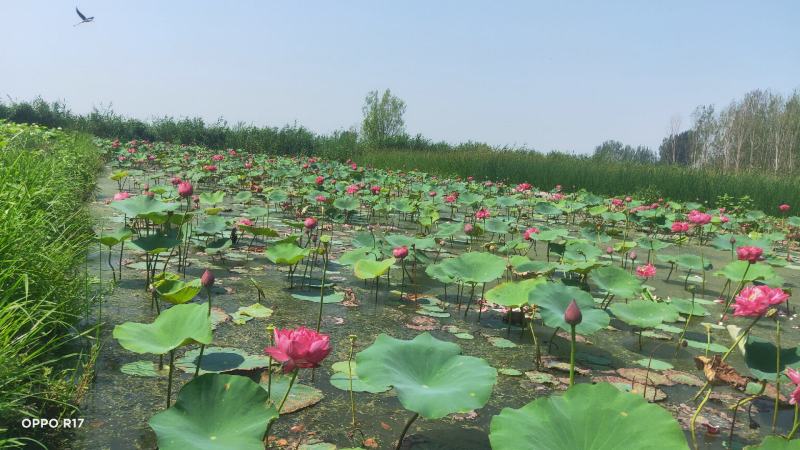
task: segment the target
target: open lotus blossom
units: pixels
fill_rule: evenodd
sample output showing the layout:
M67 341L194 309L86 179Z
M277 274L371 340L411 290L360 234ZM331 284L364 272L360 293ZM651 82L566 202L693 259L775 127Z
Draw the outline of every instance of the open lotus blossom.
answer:
M304 220L304 227L309 230L313 230L317 225L317 219L316 219L312 217L309 217Z
M786 375L791 381L795 385L795 389L790 395L789 403L793 405L800 403L800 371L792 368L786 368Z
M116 201L118 201L128 199L131 195L130 193L126 192L118 192L113 196L113 200Z
M370 187L370 191L374 194L376 195L380 193L381 189L381 187L377 185L374 185Z
M224 160L224 156L220 154L216 154L211 157L212 161L218 162Z
M236 150L232 149L228 149L228 154L233 157L237 156L237 154Z
M633 202L631 201L633 200L631 196L626 196L624 200L627 203Z
M468 235L470 235L474 230L474 226L471 224L465 224L464 227L464 233Z
M323 203L327 201L327 198L323 195L317 195L315 198L316 201L320 203Z
M216 172L217 170L217 166L215 165L206 165L202 168L206 171L211 172Z
M123 162L127 160L128 159L124 156L121 155L117 157L117 158L119 162Z
M678 233L683 232L687 232L689 228L689 224L686 222L675 221L671 226L672 233L673 232Z
M736 296L734 306L734 316L747 317L755 317L764 315L770 307L784 302L790 296L779 288L773 288L763 285L751 286L745 288Z
M490 217L490 212L486 209L485 208L481 208L475 213L475 217L478 219L486 219Z
M355 184L350 184L346 189L346 193L351 195L354 194L360 190L359 186Z
M533 186L529 183L520 183L515 187L515 191L520 192L526 192L531 190Z
M320 363L327 357L331 350L329 335L328 336L302 326L296 329L274 329L274 346L265 348L265 353L283 364L283 369L286 374L298 368L312 368L319 367Z
M538 234L539 234L540 230L536 227L530 227L525 230L524 235L524 239L527 240L531 240L533 239L533 235Z
M656 274L656 267L652 264L648 263L648 264L636 267L636 273L639 277L647 279L654 277Z
M751 246L743 246L737 248L736 251L738 259L743 261L747 261L752 264L753 264L763 259L763 249L759 247Z
M408 247L406 246L401 246L393 249L392 253L394 257L399 259L403 259L408 256Z
M179 196L183 198L187 198L193 195L193 187L191 183L187 181L184 181L179 184L177 189Z
M253 226L253 221L247 218L243 218L238 221L238 225L251 226Z
M457 197L454 195L450 194L450 195L445 196L444 200L446 204L447 203L453 203L457 201Z
M550 196L551 201L552 200L555 201L559 201L561 200L565 197L564 194L560 193L555 193Z
M618 207L623 205L624 204L623 200L617 198L613 198L611 201L612 206Z
M318 185L322 185L324 182L325 178L322 176L317 176L315 180L315 183Z
M352 170L357 170L358 167L356 163L352 163L350 166Z
M722 214L720 214L719 218L722 223L728 223L730 219L729 217Z
M693 224L700 226L707 224L711 222L712 216L706 213L703 213L697 210L692 210L687 216L688 221Z
M782 204L777 208L782 212L788 212L790 209L790 205L786 204Z

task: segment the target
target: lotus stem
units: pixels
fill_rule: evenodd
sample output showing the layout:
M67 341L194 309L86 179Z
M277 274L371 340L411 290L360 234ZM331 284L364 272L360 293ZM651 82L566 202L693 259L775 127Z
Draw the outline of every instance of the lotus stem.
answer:
M292 377L286 392L278 408L278 412L279 414L288 398L289 394L299 372L299 369L295 369L292 374Z
M779 409L781 380L781 339L780 341L781 327L779 318L776 313L775 321L776 323L776 380L775 378L776 394L774 404L774 408L771 427L772 432L774 433L776 428Z
M531 314L531 318L528 325L532 336L533 344L535 347L535 367L537 371L540 369L541 357L541 352L539 343L534 330L534 322L536 310L536 305L533 305L532 313Z
M702 409L709 398L713 389L714 388L708 388L705 396L696 409L691 418L690 423L690 431L693 448L696 450L699 448L697 442L695 430L695 425L697 417Z
M763 381L761 387L760 391L756 394L748 397L743 398L738 401L734 407L729 435L728 444L728 448L733 448L732 444L734 432L737 415L739 409L743 404L748 403L754 400L760 396L764 391L766 387L766 381Z
M327 251L327 244L324 245L325 254L323 256L323 268L321 281L320 292L320 306L319 306L316 330L318 333L320 330L323 310L324 300L324 292L326 280L326 274L328 262Z
M795 408L794 417L793 427L791 431L787 436L787 440L792 440L795 435L800 427L800 402L799 404L795 404Z
M399 439L396 448L395 446L395 450L399 450L400 449L405 436L410 427L415 420L419 417L419 413L415 413L408 421L403 429Z
M171 403L172 384L174 369L174 350L169 350L169 370L168 374L167 397L167 402L166 407L169 408Z
M570 368L569 385L570 387L574 385L575 363L575 356L576 350L575 352L576 342L576 334L575 325L571 325L570 336L571 336L570 349Z
M355 399L353 389L353 379L352 362L356 338L356 335L349 335L350 343L350 348L348 358L348 366L349 388L349 393L351 406L352 420L352 426L354 433L357 428L356 410Z

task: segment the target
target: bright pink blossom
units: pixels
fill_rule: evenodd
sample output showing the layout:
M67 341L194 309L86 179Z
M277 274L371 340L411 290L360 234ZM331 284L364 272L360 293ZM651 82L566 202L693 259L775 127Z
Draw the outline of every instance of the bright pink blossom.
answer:
M193 192L193 187L191 183L187 181L184 181L179 183L177 190L180 197L185 198L192 196Z
M671 230L674 232L678 233L683 232L687 232L689 228L689 224L686 222L684 222L677 221L672 223Z
M401 246L393 249L392 253L394 257L399 259L403 259L408 256L408 250L407 246Z
M283 364L283 369L286 374L298 368L316 368L330 354L331 349L329 336L322 334L302 326L296 329L274 329L274 346L265 348L265 353Z
M304 220L304 227L309 230L310 230L314 229L317 225L317 219L316 219L312 217L309 217Z
M475 217L478 219L485 219L489 218L491 214L490 213L487 209L483 208L481 208L475 213Z
M786 375L791 381L795 385L795 389L790 395L789 403L795 405L800 403L800 371L792 368L786 368Z
M370 187L370 191L374 194L376 195L380 193L381 189L381 187L377 185L374 185Z
M130 197L131 196L130 193L126 192L118 192L113 196L113 200L116 201L124 200Z
M527 240L531 240L533 239L533 235L538 234L539 234L540 230L536 227L531 227L527 229L526 229L524 233L524 239Z
M211 157L212 161L218 162L224 160L224 156L220 154L216 154Z
M350 184L346 189L346 193L351 195L354 194L360 190L359 186L355 184Z
M790 205L786 204L782 204L778 207L781 212L788 212L790 209Z
M712 216L708 214L695 210L693 210L686 216L689 222L695 225L701 226L710 223Z
M315 180L315 183L318 185L322 185L324 182L325 178L322 176L317 176Z
M249 227L254 225L253 221L247 218L243 218L238 221L238 225L248 226Z
M759 247L751 246L743 246L737 248L736 251L738 259L743 261L747 261L752 264L753 264L763 259L763 249Z
M652 264L648 263L648 264L636 267L636 272L639 277L647 279L656 276L656 267Z
M750 286L743 289L735 298L734 311L734 316L747 317L756 317L764 315L770 307L784 302L790 296L779 288L771 288L765 285L759 285L757 286Z

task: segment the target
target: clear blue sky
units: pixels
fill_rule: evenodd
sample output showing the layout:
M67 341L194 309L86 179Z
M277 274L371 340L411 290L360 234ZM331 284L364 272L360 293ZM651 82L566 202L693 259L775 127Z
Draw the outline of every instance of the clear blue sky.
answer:
M144 119L159 115L195 116L278 126L295 121L321 133L359 125L364 95L370 90L389 88L407 102L406 124L408 132L451 142L477 140L496 145L526 145L541 150L588 152L606 138L656 147L666 133L671 116L681 115L685 129L691 123L691 112L700 104L724 105L752 89L761 88L786 93L800 87L800 1L531 1L249 1L118 1L78 0L77 5L97 22L75 27L74 1L0 0L4 44L0 49L0 96L23 100L37 96L65 100L76 112L86 112L94 105L112 103L116 112Z

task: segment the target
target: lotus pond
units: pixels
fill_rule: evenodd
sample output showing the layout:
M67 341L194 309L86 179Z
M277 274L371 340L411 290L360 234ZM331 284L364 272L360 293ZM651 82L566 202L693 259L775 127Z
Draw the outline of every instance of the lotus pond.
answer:
M711 210L699 204L602 197L584 191L566 192L557 187L435 177L421 172L395 172L312 158L294 159L144 142L99 141L110 161L95 202L98 242L90 262L105 299L95 312L103 327L94 383L81 408L87 423L63 444L69 448L251 449L272 448L328 449L343 448L473 449L798 448L795 368L800 367L799 334L791 292L798 280L797 243L800 221L787 207L783 217L769 217L758 210Z

